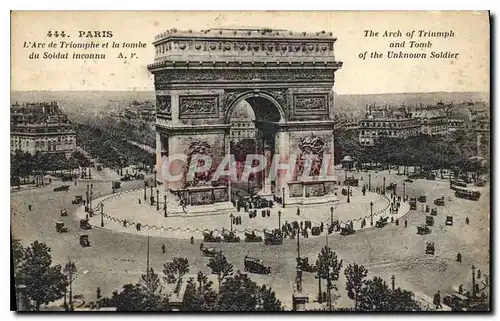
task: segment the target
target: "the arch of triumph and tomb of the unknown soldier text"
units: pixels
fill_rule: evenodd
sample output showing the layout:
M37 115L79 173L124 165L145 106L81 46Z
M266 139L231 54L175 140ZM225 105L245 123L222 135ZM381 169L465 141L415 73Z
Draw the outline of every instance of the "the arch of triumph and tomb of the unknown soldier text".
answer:
M197 175L191 182L185 179L163 181L161 202L166 197L169 214L215 212L235 209L230 202L232 194L229 177L223 176L216 182L210 180L223 158L230 153L230 119L233 108L244 99L254 110L257 133L256 154L263 154L268 160L268 168L274 154L280 154L280 163L287 163L291 154L296 156L297 165L293 175L286 176L286 171L279 170L274 180L269 180L269 169L259 174L263 194L284 197L286 205L317 204L334 202L333 155L334 150L333 119L333 89L336 71L342 67L342 62L335 61L334 48L336 38L326 32L311 33L264 29L214 29L198 32L173 29L155 37L155 61L147 67L154 76L157 105L156 138L157 171L161 172L162 161L171 155L184 154L188 160L198 154L209 155L213 160L212 169ZM313 164L310 176L315 176L312 181L304 181L300 179L306 156L313 156L315 162L325 159L324 155L328 155L328 176L319 177L319 168ZM188 164L173 161L169 170L174 175L181 173L186 176ZM181 202L190 206L180 207Z

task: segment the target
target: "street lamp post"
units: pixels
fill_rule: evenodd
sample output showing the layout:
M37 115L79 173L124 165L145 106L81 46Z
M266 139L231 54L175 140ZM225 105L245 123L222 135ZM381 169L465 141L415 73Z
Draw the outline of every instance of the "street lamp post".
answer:
M392 291L395 291L395 275L392 275L391 279Z
M346 186L348 187L347 192L347 203L350 203L350 185Z
M164 217L167 217L167 202L166 197L167 199L166 193L164 196Z
M156 198L157 208L157 212L160 208L159 207L159 191L157 188L156 192L157 196Z
M386 189L385 190L386 177L383 177L383 195L385 195Z
M278 230L281 230L281 211L278 211Z
M471 268L472 270L472 290L473 296L474 298L476 294L475 289L475 269L476 269L474 265L473 264Z
M371 214L371 226L373 226L373 202L370 202Z
M231 233L233 229L233 217L234 217L232 213L230 215L230 229Z
M368 176L368 188L371 193L371 173L369 173Z
M285 188L282 188L282 207L285 208Z
M154 182L154 186L157 187L157 172L155 168L154 172L155 178Z
M150 190L151 206L155 205L152 203L154 202L153 189L153 185L150 186Z
M145 180L144 185L144 200L145 202L147 198L146 193L147 183Z
M101 227L104 227L103 214L104 203L101 203Z
M333 226L333 215L334 209L332 205L330 208L331 220L330 224Z

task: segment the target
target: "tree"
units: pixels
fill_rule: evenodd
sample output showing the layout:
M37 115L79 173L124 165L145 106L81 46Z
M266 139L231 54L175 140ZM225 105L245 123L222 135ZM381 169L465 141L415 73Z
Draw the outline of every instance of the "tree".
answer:
M18 283L20 276L21 269L24 261L25 249L22 245L19 239L12 239L12 255L13 269L15 280L16 285L18 285Z
M281 303L276 297L274 292L264 286L259 286L246 275L239 272L229 277L222 283L217 300L215 311L281 311L282 309Z
M50 303L63 297L66 288L68 284L66 276L62 273L62 269L61 265L56 265L52 266L52 259L50 253L51 249L43 243L35 241L29 247L25 249L25 253L20 272L20 277L19 284L25 285L25 294L30 300L34 301L36 311L39 311L41 305Z
M327 280L328 299L329 304L331 304L331 289L336 288L332 285L332 281L336 281L339 279L339 275L343 262L342 260L339 261L335 252L333 252L331 248L325 245L321 250L316 261L316 269L319 280L323 279Z
M409 291L403 290L400 288L395 289L394 291L390 289L385 281L381 278L376 276L371 280L366 280L360 292L359 310L366 311L416 311L421 310L420 306L413 298L413 293Z
M187 284L186 289L183 300L183 311L215 311L215 305L217 298L217 294L212 288L213 282L209 281L205 275L201 272L199 272L197 277L198 287L195 283L194 279L192 278L189 279Z
M220 250L219 252L217 252L215 256L210 258L209 263L206 265L211 269L214 274L217 274L218 278L219 288L221 287L221 284L224 279L233 273L233 266L222 253Z
M344 271L345 275L347 279L346 284L346 289L348 292L348 297L355 301L355 305L354 309L357 310L358 308L359 296L362 289L364 283L364 279L366 278L368 271L363 265L359 265L354 263L353 265L349 264Z
M156 294L154 293L160 294L163 290L163 285L162 287L160 278L157 273L156 274L152 268L150 268L147 274L142 274L139 283L147 293L149 293Z
M177 282L181 279L183 275L189 272L189 264L187 259L179 257L174 257L171 262L167 262L164 266L163 272L165 275L165 279L167 283L173 283Z
M69 295L70 299L69 303L72 311L74 309L73 304L72 285L74 277L77 271L75 264L71 261L68 261L64 267L63 272L67 275L69 286Z

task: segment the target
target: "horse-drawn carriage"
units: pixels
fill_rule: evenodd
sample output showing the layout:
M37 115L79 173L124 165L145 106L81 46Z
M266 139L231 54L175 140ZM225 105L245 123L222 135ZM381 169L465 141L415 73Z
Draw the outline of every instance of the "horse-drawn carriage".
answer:
M426 216L426 223L425 221L426 226L433 226L434 224L434 218L431 216Z
M438 209L434 208L430 210L432 211L429 213L433 216L437 216L437 210Z
M435 251L435 246L434 242L427 242L426 245L425 253L427 254L434 255Z
M247 272L261 274L270 274L271 272L271 268L265 265L262 260L259 259L246 256L244 260L244 270Z
M204 242L211 243L218 243L222 241L222 238L218 235L214 235L213 231L211 231L205 232L207 231L203 232L204 240Z
M222 235L223 237L223 242L230 243L236 243L240 242L240 239L234 232L224 231Z
M279 229L275 229L271 232L264 231L264 243L267 245L281 245L283 242L283 237L282 233Z
M311 233L313 236L317 236L320 235L321 231L321 230L320 226L315 226L311 228Z
M248 243L255 242L262 242L262 237L257 235L256 235L254 231L252 231L252 233L245 232L245 242L250 242Z
M430 228L426 225L419 225L421 226L417 226L417 234L422 235L426 235L431 233L431 232Z
M386 190L389 190L396 191L397 184L393 183L390 183L386 188Z
M419 202L423 203L427 202L425 201L427 200L425 195L420 195L418 199Z

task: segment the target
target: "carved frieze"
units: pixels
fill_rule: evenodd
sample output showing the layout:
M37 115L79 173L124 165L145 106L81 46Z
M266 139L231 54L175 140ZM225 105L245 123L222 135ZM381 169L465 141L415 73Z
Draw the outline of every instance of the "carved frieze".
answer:
M165 95L166 96L161 95L157 95L156 98L156 111L158 116L167 118L171 118L171 96Z
M201 95L197 96L179 96L179 112L180 118L218 118L219 116L218 99L218 95Z
M328 93L315 93L313 94L297 94L293 96L294 100L294 115L322 115L328 113Z
M174 69L155 74L155 89L163 89L167 87L169 83L180 83L219 82L235 81L242 82L265 81L299 82L302 81L334 81L334 73L330 70L326 69L275 69L263 70L241 69L214 69L210 70L190 69Z

